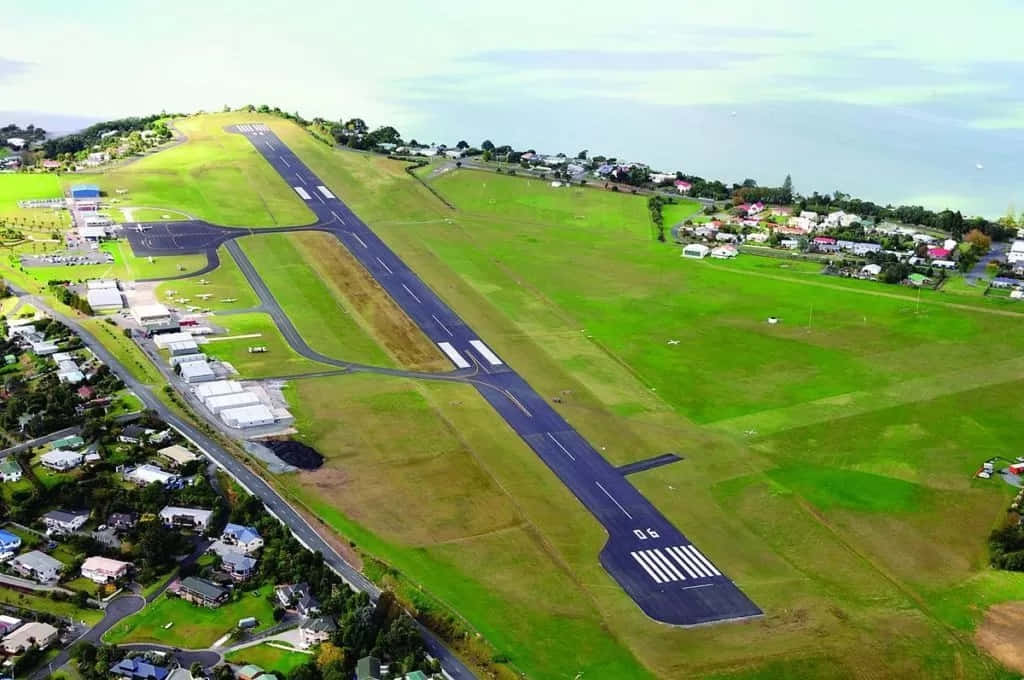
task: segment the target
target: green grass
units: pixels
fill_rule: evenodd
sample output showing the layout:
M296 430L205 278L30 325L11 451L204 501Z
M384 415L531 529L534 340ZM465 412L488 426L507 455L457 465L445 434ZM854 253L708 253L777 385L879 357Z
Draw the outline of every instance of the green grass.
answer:
M158 285L156 292L159 300L170 300L180 298L188 298L191 304L216 311L251 308L259 304L258 298L245 279L234 260L223 247L218 250L220 264L216 269L202 276L164 282ZM200 299L198 295L210 295L206 300ZM235 302L225 303L223 299L235 299Z
M190 649L200 649L208 647L235 627L240 619L252 616L257 618L259 626L252 631L257 632L273 624L273 606L265 597L272 589L268 586L251 593L241 593L241 599L232 601L214 610L193 605L179 598L162 595L142 610L116 625L105 636L106 641L113 644L122 644L132 642L148 642ZM163 627L170 622L174 623L169 629Z
M291 651L267 644L258 645L231 652L225 656L225 660L235 665L255 664L268 671L275 672L286 675L296 668L314 659L313 655L297 651Z
M115 417L130 413L134 413L142 410L144 406L139 398L127 389L123 389L113 395L114 399L108 412L108 416Z
M44 283L51 280L82 281L95 278L116 278L124 280L157 279L181 275L197 270L206 265L206 255L182 255L159 257L150 258L134 256L129 244L124 239L102 243L100 249L113 255L115 261L109 264L64 266L44 266L27 268L26 271L37 280Z
M677 199L679 202L675 204L670 204L662 206L662 215L664 225L669 228L688 219L694 219L701 216L701 205L696 201L684 199Z
M84 620L89 626L94 625L102 619L103 614L99 610L91 609L82 609L74 606L71 602L54 600L48 597L15 591L4 587L0 587L0 603L19 607L35 611L44 612L64 617L70 617L78 621Z
M130 212L131 218L130 222L153 222L190 219L192 216L186 213L168 209L159 209L142 207L136 208L129 206L123 209Z
M269 234L242 238L239 242L294 325L313 349L333 358L382 366L394 366L392 360L360 325L346 305L312 269L287 234Z
M223 133L224 126L243 121L255 121L259 116L244 114L215 114L175 121L175 126L189 138L188 142L153 154L132 163L94 174L82 174L66 177L64 183L95 182L108 196L116 196L126 204L158 209L155 218L159 220L160 210L176 210L227 226L275 226L310 223L315 218L291 187L264 160L252 144L241 135ZM117 195L116 189L127 189L127 194Z
M58 176L53 174L17 173L2 173L0 177L0 221L10 221L11 226L23 230L28 234L39 235L70 224L70 219L66 210L38 209L19 208L17 204L19 200L51 198L59 198L63 196L62 186Z
M261 313L243 313L215 317L215 322L226 330L227 336L257 335L258 337L231 339L214 339L202 346L202 351L211 356L230 363L238 370L242 378L252 379L330 370L331 366L312 361L301 356L291 349L269 315ZM249 347L267 347L266 353L248 353Z

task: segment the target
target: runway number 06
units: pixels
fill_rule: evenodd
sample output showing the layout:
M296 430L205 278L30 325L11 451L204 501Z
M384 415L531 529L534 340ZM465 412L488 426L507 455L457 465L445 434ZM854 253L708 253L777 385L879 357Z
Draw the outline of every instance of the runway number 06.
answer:
M641 540L647 540L649 537L654 539L659 538L659 534L655 530L651 528L647 528L646 530L642 529L634 529L633 531L637 538Z

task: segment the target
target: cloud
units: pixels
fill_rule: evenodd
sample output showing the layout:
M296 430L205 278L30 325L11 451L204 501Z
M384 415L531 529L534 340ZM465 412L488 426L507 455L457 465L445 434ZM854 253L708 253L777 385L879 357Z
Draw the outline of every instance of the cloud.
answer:
M10 59L0 56L0 81L4 81L16 76L20 75L30 70L32 66L31 63Z
M606 71L673 71L722 69L737 63L755 61L769 55L762 52L752 52L717 50L707 51L685 50L659 51L629 51L574 49L545 49L539 50L505 49L480 51L463 58L464 62L514 70L583 70Z

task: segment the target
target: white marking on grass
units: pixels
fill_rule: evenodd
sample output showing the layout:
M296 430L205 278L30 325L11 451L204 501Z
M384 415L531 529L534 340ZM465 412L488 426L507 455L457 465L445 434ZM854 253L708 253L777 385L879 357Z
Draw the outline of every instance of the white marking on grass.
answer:
M615 503L615 504L629 519L633 519L632 515L614 498L600 482L595 481L596 486L601 489L604 494Z
M294 189L302 199L307 200L311 200L312 197L310 195L305 189L301 187L295 186Z
M440 348L458 368L468 368L471 366L456 349L449 342L442 342L437 344Z
M553 434L547 432L547 437L557 445L571 460L575 461L576 459L567 448L563 445L555 438Z
M503 363L481 340L471 340L470 342L471 346L477 350L491 365L500 365Z

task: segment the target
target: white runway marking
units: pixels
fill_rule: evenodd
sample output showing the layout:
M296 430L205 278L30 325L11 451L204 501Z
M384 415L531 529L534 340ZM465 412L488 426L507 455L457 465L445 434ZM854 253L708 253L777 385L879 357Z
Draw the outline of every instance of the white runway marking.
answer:
M354 232L350 232L353 237L365 248L368 248L367 244L355 233Z
M323 185L319 185L315 188L326 198L331 199L336 198L334 194Z
M323 204L324 202L323 198L318 194L314 194L315 198Z
M301 187L295 186L294 189L302 199L307 200L311 200L312 197L309 194L305 189Z
M689 561L683 556L677 547L670 547L666 548L668 552L683 569L693 578L699 578L699 574L693 567Z
M407 285L403 283L402 286L409 295L418 303L422 303L422 300L415 295L411 289Z
M615 504L629 519L633 519L632 515L614 498L600 482L595 481L595 483L604 493L608 498L612 500Z
M721 575L721 572L698 550L692 545L686 547L686 549L704 565L707 570L716 575Z
M474 348L492 365L500 365L503 363L481 340L471 340L470 345Z
M344 226L345 222L343 218L342 218L333 211L331 211L331 214Z
M686 577L676 569L670 560L664 556L660 549L655 549L651 551L657 559L663 566L665 568L670 571L672 575L677 578L673 580L686 580Z
M387 264L383 262L380 257L376 257L377 260L384 268L389 274L393 274L393 272Z
M664 583L669 581L669 579L665 573L658 567L646 552L636 552L631 553L638 562L641 562L652 576L656 583Z
M296 173L296 177L304 184L307 184L306 180L298 173Z
M267 148L272 151L275 151L275 149L272 144L268 141L266 144Z
M433 320L451 337L453 337L452 331L435 316L437 315L432 315Z
M510 401L526 415L532 418L532 414L520 401L512 392L505 388L503 391Z
M282 156L280 159L285 165L285 166L289 168L291 167L287 160L287 159Z
M437 344L454 364L459 368L468 368L471 366L456 349L449 342L442 342Z
M654 573L650 567L641 559L640 555L636 552L630 552L631 555L634 559L648 574L656 583L662 583L661 579L656 575Z
M547 433L547 437L551 439L571 460L575 461L576 459L567 448L562 445L551 433Z

